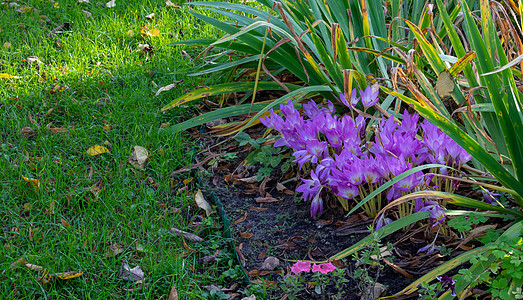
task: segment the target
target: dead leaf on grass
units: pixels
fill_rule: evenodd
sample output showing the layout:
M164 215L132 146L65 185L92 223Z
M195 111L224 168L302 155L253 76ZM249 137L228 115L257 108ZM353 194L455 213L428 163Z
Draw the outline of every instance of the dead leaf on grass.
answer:
M65 227L67 228L71 226L64 218L61 218L61 224Z
M158 37L160 34L160 30L157 28L150 28L149 24L144 26L140 27L141 34L147 36L154 37Z
M27 182L28 183L32 184L32 185L34 188L39 189L40 185L40 183L37 179L29 178L26 177L22 175L23 180Z
M208 217L211 213L212 212L212 208L208 202L205 199L201 190L199 188L196 194L195 193L194 199L198 207L202 209L206 212L206 216Z
M51 201L49 209L46 208L46 213L50 215L54 215L55 213L55 201Z
M204 240L200 237L192 233L186 232L175 228L171 228L170 231L172 233L176 235L177 236L181 236L188 239L193 242L200 242Z
M149 151L143 147L139 146L134 146L134 148L128 160L128 163L137 168L141 170L145 170L145 164L148 159L150 155Z
M199 259L199 263L203 265L208 265L206 264L214 263L219 256L219 253L222 251L219 249L217 249L215 253L216 254L205 256Z
M65 22L63 23L52 30L47 34L47 38L55 38L58 34L62 34L65 30L68 30L70 26L70 24L69 22Z
M266 257L268 249L267 247L266 249L259 253L257 257L258 259L262 259Z
M139 265L131 269L127 262L123 261L121 266L120 273L118 277L119 278L126 281L131 281L135 282L143 279L144 275L144 273Z
M33 7L23 6L24 7L20 7L17 11L19 13L25 14L23 13L28 13L34 10L34 8Z
M173 285L170 291L168 298L168 300L176 300L180 299L178 297L178 293L176 287Z
M180 80L166 86L160 87L156 93L155 96L158 96L161 92L168 91L174 88L178 84L182 83L183 81L184 80Z
M89 188L89 192L90 192L97 198L100 192L104 189L103 187L103 183L104 182L100 181L98 182Z
M80 0L76 1L79 3L90 3L90 0Z
M13 269L22 264L26 264L27 263L25 259L21 257L10 265L10 268Z
M183 239L183 235L182 237L183 245L186 250L193 253L197 253L198 251L193 249L188 246L184 238Z
M27 137L31 137L37 134L32 127L22 127L21 129L21 133Z
M45 269L44 268L40 266L32 264L26 263L25 265L28 269L37 271L41 271Z
M176 4L169 0L166 1L166 6L168 7L181 8L181 6L180 6L177 4Z
M256 300L256 296L254 295L250 295L252 296L244 297L240 300Z
M123 244L117 243L115 243L108 247L108 248L106 252L105 257L110 258L110 257L114 257L124 252L125 251L125 247Z
M33 241L35 232L39 231L40 230L39 227L30 227L29 230L28 236L30 241Z
M248 214L246 211L245 214L240 218L233 222L233 225L235 225L242 222L246 220Z
M151 20L155 18L155 13L151 13L145 16L146 18Z
M112 0L108 2L107 1L106 6L107 8L111 8L116 6L115 0Z
M21 78L18 76L14 76L7 73L0 73L0 78L5 79L10 79ZM5 43L4 46L5 48Z
M2 45L7 49L9 49L11 47L11 43L7 42L6 42Z
M70 271L68 272L64 272L51 274L50 277L54 276L58 278L63 280L67 280L81 276L84 273L81 271Z
M36 63L41 64L42 64L42 61L36 56L30 56L26 58L26 60L29 64L30 65L31 65L36 62Z
M81 10L81 12L86 16L84 17L89 18L92 16L92 12L91 14L90 12L85 10Z
M96 145L91 147L87 150L87 154L91 156L94 156L105 153L110 153L110 152L106 147L102 146L101 146Z

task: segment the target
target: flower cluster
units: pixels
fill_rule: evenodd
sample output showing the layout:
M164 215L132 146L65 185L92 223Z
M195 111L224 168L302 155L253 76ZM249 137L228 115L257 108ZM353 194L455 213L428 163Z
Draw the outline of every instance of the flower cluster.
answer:
M301 193L304 200L311 202L311 217L323 212L322 191L330 191L342 202L358 197L362 199L381 184L421 164L434 163L457 167L470 160L471 156L445 134L426 120L419 125L419 115L405 112L400 116L402 120L400 125L393 117L381 119L373 125L360 114L355 118L348 115L338 116L334 114L334 105L329 101L327 107L320 108L313 100L303 104L303 116L294 106L291 100L285 105L280 105L281 116L271 110L270 116L260 119L264 125L280 132L283 136L275 142L274 147L286 146L296 150L293 154L300 170L310 171L310 178L302 178L303 183L296 190ZM418 171L397 182L382 195L388 200L393 200L410 191L430 188L437 184L436 180ZM341 102L350 107L356 105L360 99L366 107L374 105L377 100L377 93L368 88L364 91L360 91L359 99L354 90L349 103L340 93ZM443 216L437 202L419 200L415 206L415 211L430 210L433 221L438 222L442 221ZM363 206L369 216L375 216L381 207L381 195L378 195L376 202ZM423 134L418 132L421 126ZM380 220L386 224L388 220Z
M312 265L312 272L319 272L323 274L326 274L331 272L335 270L337 268L331 263L315 264L310 264L312 263L310 262L298 261L291 267L291 271L295 274L298 274L302 272L307 272L307 273L311 271L311 265Z

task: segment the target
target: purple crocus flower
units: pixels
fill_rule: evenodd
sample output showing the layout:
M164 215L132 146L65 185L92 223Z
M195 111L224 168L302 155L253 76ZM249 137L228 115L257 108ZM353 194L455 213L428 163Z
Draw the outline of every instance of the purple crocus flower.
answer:
M358 189L357 187L349 184L337 184L336 187L337 191L338 189L337 195L343 198L348 200L353 198L358 195L359 190Z
M484 198L484 200L486 203L496 205L498 200L495 198L501 196L501 194L488 191L482 191Z
M355 87L351 92L350 100L350 104L349 102L341 92L339 95L340 97L340 101L346 106L350 108L355 107L361 98L357 97L357 91Z
M281 132L284 126L284 121L282 117L275 113L273 109L270 109L270 116L268 116L264 118L260 118L261 123L267 127L270 128L274 129L280 132Z
M299 150L294 153L293 154L296 159L293 161L298 163L300 171L304 163L310 162L315 163L323 159L323 154L327 147L327 142L321 142L317 140L312 140L314 141L309 141L304 150Z
M455 285L456 281L450 278L450 277L446 275L442 275L440 276L436 276L436 279L440 281L442 285L442 287L446 288L450 288L452 292L451 295L452 296L456 296L455 289Z
M429 254L437 250L438 252L440 249L440 248L435 246L434 242L429 244L421 248L416 253L425 252L428 254Z
M365 90L363 91L360 90L361 100L365 108L371 107L372 106L377 103L379 90L373 91L373 89L371 86L367 86Z
M384 226L389 224L393 222L392 221L390 218L386 218L384 214L381 214L379 218L377 219L375 229L377 230Z
M310 214L311 212L311 217L313 217L319 214L321 215L323 211L323 201L321 197L321 188L317 193L313 199L311 203Z
M428 211L430 214L430 218L433 223L433 227L440 223L442 223L445 219L446 214L437 201L431 200L429 200L424 203L425 206L418 211Z
M377 165L379 164L378 163L376 159L372 157L365 157L363 160L364 169L363 173L365 182L370 183L368 184L376 183L380 180L380 176L377 170L376 164Z
M302 198L307 201L312 200L315 196L317 194L321 191L321 189L323 186L314 170L312 170L311 173L311 179L306 179L302 178L303 184L296 188L296 191L299 192L303 193Z

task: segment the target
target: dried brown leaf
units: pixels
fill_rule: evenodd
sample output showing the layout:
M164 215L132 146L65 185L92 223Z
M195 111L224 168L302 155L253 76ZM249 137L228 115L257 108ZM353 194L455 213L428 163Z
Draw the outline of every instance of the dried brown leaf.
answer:
M235 225L242 222L246 220L248 214L246 211L245 214L240 218L233 222L233 225Z
M176 287L173 285L170 291L169 295L168 300L176 300L180 299L178 297L178 293Z
M36 265L27 263L27 264L24 265L28 268L28 269L38 271L42 271L43 269L43 267Z
M169 0L166 1L166 6L168 7L181 8L181 6L180 6L177 4L176 4Z
M275 198L271 197L259 197L254 200L258 203L268 203L279 202L279 200Z
M92 12L91 14L90 12L85 10L81 10L81 12L86 16L84 17L89 18L92 16Z
M243 238L248 239L252 237L253 235L253 233L247 232L240 232L239 235Z
M200 237L192 233L186 232L175 228L171 228L170 231L172 233L176 235L177 236L181 236L188 239L193 242L200 242L204 240Z
M145 163L148 159L150 155L149 151L143 147L139 146L134 146L134 148L132 152L128 161L131 165L141 170L145 170Z
M61 224L65 227L67 228L71 226L64 218L61 218Z
M278 258L271 256L265 259L260 268L260 270L271 271L272 271L278 267L280 263Z
M113 257L118 255L124 252L125 251L125 247L123 244L117 243L115 243L108 247L108 248L106 251L105 257Z
M139 265L131 269L126 261L123 261L121 267L120 271L119 278L126 281L131 281L135 282L136 281L142 280L144 276L144 273Z
M199 188L196 194L195 193L194 199L197 205L206 212L206 216L208 217L211 213L212 212L212 208L208 202L205 199L201 190Z
M249 210L253 211L260 212L268 210L268 208L264 207L257 207L251 206L250 205Z
M198 251L193 249L188 246L184 238L182 236L183 245L186 250L193 253L197 253Z
M18 265L25 264L27 263L25 259L21 257L22 258L20 258L11 264L10 267L12 269L16 268Z

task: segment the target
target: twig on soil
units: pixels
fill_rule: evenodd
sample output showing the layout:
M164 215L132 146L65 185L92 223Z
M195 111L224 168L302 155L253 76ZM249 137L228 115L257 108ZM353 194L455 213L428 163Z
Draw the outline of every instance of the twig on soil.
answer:
M204 159L201 161L186 167L183 167L175 171L171 172L171 176L192 170L196 168L198 168L202 166L206 163L215 158L222 155L221 153L216 153L218 154L213 154L208 156Z

